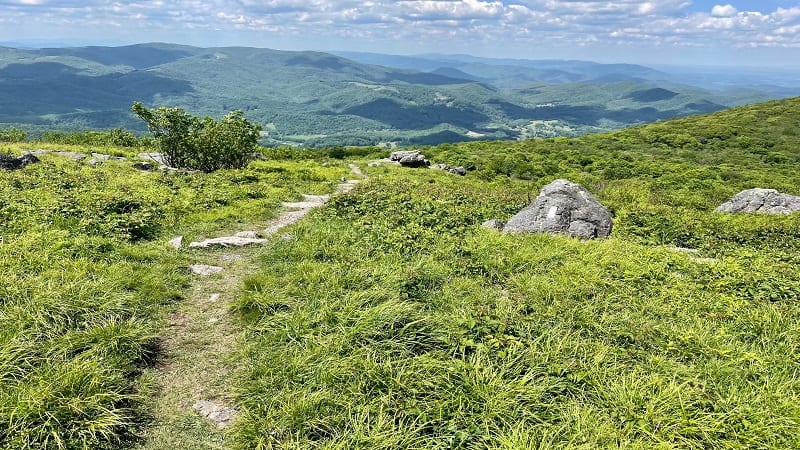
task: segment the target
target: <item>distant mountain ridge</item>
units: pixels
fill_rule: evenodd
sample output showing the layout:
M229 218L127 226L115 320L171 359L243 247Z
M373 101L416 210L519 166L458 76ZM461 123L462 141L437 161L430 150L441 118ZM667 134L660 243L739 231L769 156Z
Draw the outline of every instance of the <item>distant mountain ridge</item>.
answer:
M642 66L566 61L497 60L460 55L407 57L349 53L295 52L243 47L206 48L156 43L114 47L86 47L30 49L0 48L0 125L47 129L106 128L123 127L144 132L144 126L129 110L134 100L153 106L181 106L194 114L220 116L233 109L243 109L248 118L263 125L267 145L315 145L431 144L478 139L512 139L536 136L571 135L610 129L667 118L720 110L737 102L702 89L659 80L669 78L659 71ZM763 96L757 91L750 91L749 98Z

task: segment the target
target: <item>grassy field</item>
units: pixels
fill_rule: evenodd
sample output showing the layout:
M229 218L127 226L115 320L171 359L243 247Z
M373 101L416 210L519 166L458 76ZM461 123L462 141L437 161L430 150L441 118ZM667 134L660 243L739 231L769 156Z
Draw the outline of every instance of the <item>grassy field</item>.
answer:
M348 169L341 157L355 158L370 178L292 227L290 234L248 254L261 269L244 278L241 294L233 302L241 368L232 382L240 415L231 432L237 448L409 448L798 448L800 420L800 221L796 216L722 215L712 210L741 189L759 186L800 195L799 98L576 139L540 139L516 143L472 143L423 148L433 162L467 165L471 172L464 178L438 171L366 166L379 153L375 149L269 150L270 161L253 162L248 169L204 174L136 172L124 161L93 167L50 154L21 171L0 174L0 448L127 448L139 444L150 419L155 386L146 375L164 339L166 314L181 309L190 290L192 254L167 247L166 241L179 234L190 240L241 230L275 217L281 201L297 200L301 193L329 193ZM507 219L545 184L561 176L584 185L615 213L615 226L610 239L586 242L561 236L514 236L479 228L486 218ZM19 154L27 144L1 144L0 152ZM130 156L135 149L92 148L96 151Z
M800 222L796 216L730 216L714 213L713 208L741 189L762 185L800 195L800 156L795 135L800 102L795 100L580 139L535 140L516 145L479 143L444 146L425 150L438 162L463 162L475 170L464 179L433 171L370 168L371 180L298 227L294 240L276 243L262 258L263 271L249 278L237 307L247 331L242 353L252 368L243 374L240 396L245 412L238 426L238 448L510 448L798 448L800 419L800 303ZM478 224L489 218L506 219L527 201L527 193L560 176L581 182L615 211L616 224L610 239L590 243L559 236L513 236L479 228Z
M189 255L166 246L166 240L180 233L191 239L263 221L275 215L281 201L298 197L301 192L328 192L347 171L339 167L324 168L316 162L258 162L241 171L218 172L212 175L147 173L131 170L129 162L110 162L96 168L48 153L41 162L16 172L0 172L0 326L0 448L122 448L134 443L139 429L145 427L154 386L140 375L157 354L166 313L184 296L189 285ZM5 145L0 151L19 154L23 145ZM125 155L125 149L93 148L89 150ZM87 151L81 147L59 147L64 150Z

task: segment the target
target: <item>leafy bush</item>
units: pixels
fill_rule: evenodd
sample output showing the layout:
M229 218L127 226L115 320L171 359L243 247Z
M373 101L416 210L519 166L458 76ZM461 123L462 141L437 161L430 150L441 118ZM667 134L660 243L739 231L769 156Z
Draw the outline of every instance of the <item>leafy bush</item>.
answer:
M0 130L0 142L7 142L12 143L19 142L23 142L27 139L27 134L24 130L20 130L16 128L12 128L8 129Z
M261 129L260 125L249 122L240 110L231 112L218 122L209 116L202 119L191 115L181 108L175 107L161 107L155 110L148 109L139 102L135 102L132 109L145 122L159 144L165 160L170 166L211 172L226 168L243 168L249 163L256 148Z

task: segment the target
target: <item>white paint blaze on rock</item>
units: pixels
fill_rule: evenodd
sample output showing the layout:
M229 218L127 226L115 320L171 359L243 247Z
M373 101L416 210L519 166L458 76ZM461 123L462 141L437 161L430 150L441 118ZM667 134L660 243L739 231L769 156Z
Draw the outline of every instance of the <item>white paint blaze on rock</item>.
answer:
M558 207L556 206L551 206L547 214L547 218L555 218L557 214L558 210Z

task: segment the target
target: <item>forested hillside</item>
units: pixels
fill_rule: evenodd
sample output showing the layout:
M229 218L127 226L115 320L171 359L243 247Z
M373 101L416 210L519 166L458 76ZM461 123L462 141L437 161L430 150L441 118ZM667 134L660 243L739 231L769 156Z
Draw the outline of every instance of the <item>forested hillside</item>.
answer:
M262 142L268 145L404 145L585 134L668 118L715 111L746 101L773 98L774 94L743 89L740 95L719 94L673 81L665 74L642 66L601 64L572 61L500 61L508 65L495 65L482 61L429 61L429 65L448 64L452 66L433 68L419 64L403 69L361 63L332 54L313 52L292 52L252 48L201 48L164 44L145 44L122 47L88 47L29 50L0 48L0 124L14 125L34 132L122 127L143 132L144 128L129 109L134 100L150 106L180 106L201 115L221 116L234 109L243 109L247 118L262 125L265 132Z

